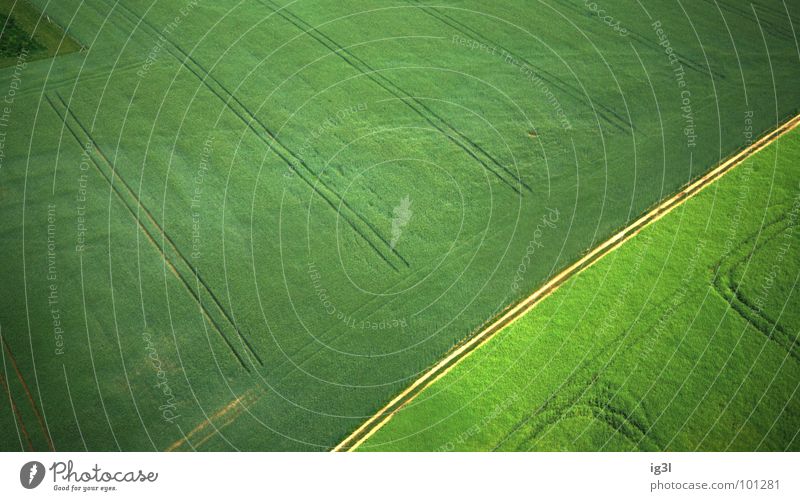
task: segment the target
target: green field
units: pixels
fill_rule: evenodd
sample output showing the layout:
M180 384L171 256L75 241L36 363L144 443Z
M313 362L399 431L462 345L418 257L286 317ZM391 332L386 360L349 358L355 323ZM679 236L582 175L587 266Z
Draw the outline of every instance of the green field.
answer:
M0 334L2 338L2 385L0 450L36 449L81 450L329 450L425 370L496 315L650 207L799 110L800 54L794 34L800 18L798 6L768 1L667 2L651 5L609 0L602 5L614 23L580 1L520 2L443 1L434 8L418 1L249 0L38 0L30 2L86 49L0 69L0 91L7 101L0 117ZM559 358L548 340L535 351L569 373L578 361ZM761 324L775 320L737 296L731 303ZM738 260L719 277L726 288L748 272ZM702 443L657 443L675 448L711 447L712 436ZM794 384L797 375L776 381L775 392ZM565 373L547 370L542 377L553 383ZM776 428L773 447L790 431ZM570 345L583 354L591 346ZM710 408L696 413L707 421Z
M800 351L798 346L800 287L800 230L800 130L795 130L749 160L564 286L418 396L363 445L360 450L708 450L713 451L800 450Z

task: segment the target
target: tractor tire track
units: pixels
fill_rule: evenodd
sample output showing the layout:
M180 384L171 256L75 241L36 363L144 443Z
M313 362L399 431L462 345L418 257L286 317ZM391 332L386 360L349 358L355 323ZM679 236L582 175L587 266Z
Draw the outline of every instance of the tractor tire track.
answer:
M297 29L310 36L350 66L398 99L475 160L516 193L522 195L518 185L528 192L532 192L531 188L521 177L514 174L510 169L467 136L459 131L443 118L411 94L407 92L327 35L288 10L277 6L269 0L258 0L261 4L270 9L288 22L294 25ZM513 181L508 180L499 172L505 172ZM494 165L501 170L490 167L490 163Z
M89 132L78 119L61 96L57 92L56 95L72 119L84 133L96 152L113 174L113 178L118 179L127 190L128 196L132 198L150 222L169 244L172 250L186 267L191 270L196 280L201 284L220 312L225 318L260 365L265 365L248 338L241 331L231 315L225 308L211 287L183 254L178 247L178 245L159 223L147 207L141 201L134 190L123 177L119 175L113 164L100 147L94 140Z
M118 186L111 183L114 178L120 181L125 188L129 197L135 201L135 205L144 213L148 220L164 238L183 265L187 267L195 278L203 287L212 299L220 312L229 323L239 337L259 363L264 364L247 337L243 335L234 321L211 288L205 281L194 266L187 260L172 238L156 220L150 211L141 201L133 189L124 178L120 176L113 164L78 119L60 95L56 94L70 118L75 122L85 135L92 147L94 152L101 158L113 175L108 176L92 158L93 162L110 186L114 186L115 192L133 214L141 228L145 227L117 187ZM210 318L210 314L195 291L181 273L180 278L195 296L196 300L206 314ZM178 270L168 257L161 246L157 244L155 236L148 230L147 234L153 241L161 253L177 274ZM80 140L65 120L65 124L83 147L84 145ZM214 321L217 328L222 332L218 323Z
M741 280L737 282L735 275L737 269L745 262L750 262L754 255L790 226L786 215L783 214L740 242L737 255L722 260L715 266L716 270L712 284L719 294L729 305L734 312L755 329L784 350L796 361L800 363L800 348L797 335L793 335L778 321L771 318L763 309L752 302L742 290L742 281L747 281L748 277L742 275ZM748 245L755 243L752 248Z
M757 8L764 11L776 16L778 20L782 21L797 22L791 14L785 10L780 10L773 7L767 3L762 3L752 2Z
M395 271L399 271L398 266L392 262L392 255L406 267L410 267L410 263L399 253L372 223L359 212L332 187L308 166L306 162L275 136L276 135L215 77L179 46L159 33L151 23L120 3L122 10L126 12L128 22L138 24L131 16L150 30L153 36L162 38L168 43L167 48L171 55L191 73L233 113L274 153L340 217L364 240L383 261ZM389 250L388 254L381 250L378 245L367 236L367 230L371 231L385 246ZM367 228L366 230L359 227L355 220L360 220ZM354 215L355 219L343 211L342 206ZM308 174L305 174L298 169L298 165L302 166ZM260 131L254 124L260 126Z
M195 277L212 299L220 312L235 331L237 335L244 343L250 352L263 367L263 362L250 341L241 331L229 312L224 307L221 300L217 297L212 288L205 280L179 249L178 245L157 221L151 212L141 201L133 189L117 171L111 161L94 140L87 129L80 122L62 97L56 92L57 96L72 119L78 125L103 161L113 174L113 177L120 181L136 204L147 217L149 221L168 242L173 252L177 255L184 265L192 271Z
M529 450L562 420L579 417L595 419L614 431L633 444L635 449L644 450L660 450L648 435L648 424L625 409L625 403L618 404L614 401L620 401L621 390L612 388L600 378L599 374L595 374L587 381L582 384L577 381L567 383L566 393L553 394L539 409L520 423L492 449L498 451L504 442L510 442L508 447L503 447L504 450ZM524 436L517 438L513 437L520 432L524 432ZM644 449L635 444L645 444Z
M785 41L795 42L795 38L788 28L780 26L773 21L768 19L755 17L752 10L748 10L719 0L702 0L706 3L712 6L718 6L720 10L736 15L754 23L758 22L765 28L765 32ZM751 3L753 9L766 11L763 5ZM783 20L788 21L784 12Z
M679 61L686 66L686 68L704 76L713 77L723 80L727 79L726 75L715 70L706 67L701 64L694 61L683 55L677 51L673 51L677 56ZM627 29L631 38L646 47L653 50L659 51L663 48L659 44L631 29Z
M676 50L674 52L680 62L681 62L688 68L703 75L716 77L720 79L727 79L726 75L708 67L705 64L697 62ZM662 51L662 47L656 42L632 29L627 27L628 34L635 40L645 46L658 51ZM567 0L553 0L583 17L589 11L583 9L577 5L571 3Z
M231 351L234 356L244 369L251 373L250 368L228 337L219 323L208 310L202 300L189 281L168 256L164 249L158 242L157 238L137 215L137 211L132 207L120 189L103 169L95 157L96 155L105 158L92 138L87 134L88 140L96 153L88 156L92 163L120 200L133 217L139 227L153 246L158 250L168 268L181 282L198 305L205 318L209 321ZM71 111L67 108L60 110L49 96L45 96L48 102L80 147L84 152L86 144L69 123L67 119ZM156 226L167 241L173 246L173 250L188 268L195 271L194 276L199 280L196 270L185 259L165 232L154 220L142 203L134 196L136 202L141 210L147 215L150 222ZM239 337L248 348L259 363L263 364L259 356L255 353L250 344L234 324L232 324ZM122 178L117 175L112 165L113 176L118 179L130 190ZM229 319L219 304L217 303L225 318ZM75 117L71 116L78 124L82 127Z
M372 245L372 243L357 225L341 212L339 205L345 207L370 229L373 233L406 267L410 266L409 262L399 253L381 233L376 226L360 213L355 208L324 180L301 158L286 145L255 115L232 93L215 77L190 55L181 49L177 44L173 44L182 55L184 60L176 57L181 62L216 95L263 141L308 185L318 194L325 199L328 204L348 222L353 229ZM228 98L224 98L208 84L208 79L212 80ZM205 77L201 76L186 64L187 59L197 66ZM311 178L310 180L296 168L298 164L302 166ZM253 121L261 127L263 134L259 133L252 125ZM231 99L238 106L239 112L230 104ZM330 193L323 193L318 184ZM377 253L382 254L377 248L372 246ZM243 114L248 116L250 120L244 119ZM264 134L269 137L269 142L265 139ZM394 265L389 261L390 266Z
M33 443L28 433L24 422L20 412L13 398L10 388L6 383L5 377L0 373L0 385L8 396L9 402L16 420L19 425L19 429L27 442L29 451L34 451ZM20 444L23 450L25 449L20 439Z
M26 90L17 93L16 97L22 97L42 94L43 90L50 92L62 89L70 85L75 86L95 82L109 79L109 73L116 75L126 74L141 67L141 62L126 62L126 63L114 66L110 66L84 71L74 75L55 80L48 78L35 80L30 87L26 86Z
M10 360L14 370L22 386L24 392L31 406L33 412L36 417L48 446L51 451L55 451L54 445L46 424L35 402L33 395L22 374L18 364L5 338L1 336L3 347ZM9 396L11 399L10 386L9 386Z
M546 408L561 407L563 412L569 412L571 407L588 395L598 381L608 370L614 360L612 350L613 348L615 353L621 349L634 349L639 341L635 339L630 343L625 343L629 334L629 329L625 329L615 336L595 354L589 359L589 349L567 376L544 400L541 404L520 420L493 446L492 451L498 451L507 440L543 413ZM557 406L556 401L566 398L565 393L572 395L572 405ZM578 382L584 373L590 373L590 377L586 378L586 383L581 386ZM597 360L606 360L599 368L594 366Z
M248 120L218 92L199 74L186 63L183 59L184 67L199 79L207 88L226 104L227 108L237 116L254 134L272 149L292 170L296 175L318 195L323 199L330 208L347 222L350 227L361 237L386 264L396 271L400 270L392 261L366 234L351 218L340 210L340 206L336 202L337 197L340 204L356 214L378 237L403 263L407 267L411 266L407 260L389 245L388 241L378 233L377 229L362 216L352 209L351 205L342 198L332 189L327 188L333 195L326 194L318 185L327 186L318 176L319 185L298 170L293 162L277 149L272 147L271 143L267 140L253 124L252 120Z
M416 5L421 10L432 17L458 31L465 36L474 38L490 45L501 49L507 54L524 63L530 68L535 70L538 76L544 81L580 102L587 105L595 111L595 104L589 96L579 88L543 68L532 63L522 56L508 49L496 41L489 38L470 26L457 20L451 16L432 7L423 4L417 0L406 0L406 2ZM598 115L607 123L618 130L624 132L631 129L635 129L632 124L613 109L599 101L596 106L600 108Z

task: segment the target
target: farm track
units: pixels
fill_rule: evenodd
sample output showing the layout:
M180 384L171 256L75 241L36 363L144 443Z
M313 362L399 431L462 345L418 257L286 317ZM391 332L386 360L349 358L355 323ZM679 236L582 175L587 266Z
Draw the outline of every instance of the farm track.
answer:
M36 404L32 393L22 374L22 373L10 347L4 337L0 336L3 346L3 348L11 362L14 370L34 414L41 428L44 437L50 451L55 451L54 445L46 424ZM11 399L10 386L9 386L9 396Z
M260 365L264 364L250 342L240 331L211 289L180 251L174 242L139 199L135 192L117 172L113 165L88 132L69 108L60 95L56 94L64 109L59 109L50 97L46 96L48 102L78 144L82 151L86 151L87 141L92 147L92 154L88 155L92 163L132 216L149 241L161 254L167 267L178 278L195 301L203 314L222 338L242 367L250 373L250 368L226 334L223 328L210 312L200 297L200 290L196 291L185 274L193 276L204 288L224 318L228 321L239 338ZM158 240L158 234L167 242L178 259L178 264L174 263ZM138 212L134 206L138 207L145 215L149 224L156 228L152 229L139 217ZM84 141L69 122L68 118L72 119L85 136ZM125 189L125 194L119 187L119 183L114 183L114 179L118 179ZM112 173L109 174L100 166L103 162ZM178 266L186 267L191 271L182 273Z
M711 77L716 77L720 79L727 79L726 75L710 68L705 64L701 62L697 62L685 55L677 51L674 51L678 58L687 68L700 74ZM635 40L643 45L659 52L664 49L656 42L644 35L627 27L628 34ZM585 16L588 11L583 9L577 5L571 3L566 0L553 0L556 2L578 14L580 16ZM605 29L605 25L597 27Z
M215 436L224 428L232 423L245 412L262 397L264 392L263 388L259 390L251 389L240 395L193 428L186 436L176 441L167 448L165 452L177 451L187 444L194 450L202 445ZM190 441L197 434L202 434L194 444ZM204 434L202 433L210 426L211 430ZM220 422L224 418L225 420Z
M770 5L766 4L756 3L755 5L760 9L773 15L777 16L782 20L788 20L792 22L798 22L794 18L790 16L787 10L782 10L776 9Z
M174 42L164 37L168 44L167 48L171 55L191 73L233 113L275 154L340 217L363 239L384 262L395 271L399 271L400 264L395 264L393 260L398 260L407 269L411 264L400 254L369 220L359 212L332 187L308 166L306 162L281 141L257 116L194 58ZM141 22L155 38L161 36L159 32L151 23L120 3L121 12L126 12L127 20L135 25ZM366 235L370 232L384 245L388 252L384 251ZM356 221L361 221L367 228L360 228ZM297 166L304 168L305 174ZM135 22L131 17L140 20Z
M277 6L269 0L258 0L261 4L270 9L288 22L294 25L297 29L310 36L354 69L394 96L471 157L479 163L518 195L523 195L518 185L527 192L532 192L530 186L501 162L483 148L457 129L414 96L403 89L363 60L351 52L327 35L288 10ZM512 180L507 179L499 172L505 172ZM493 168L488 164L494 164L499 170Z
M27 442L29 451L34 451L33 443L26 429L24 421L18 408L13 398L10 388L7 384L4 376L0 373L0 386L7 395L14 415L19 427L18 430L21 431L21 435L25 437L25 441ZM20 445L22 450L24 451L24 445L22 442L22 437L20 437Z
M736 153L668 199L660 203L635 221L593 249L580 259L557 274L529 296L507 310L489 326L467 340L460 346L426 372L332 449L333 452L346 451L353 451L388 422L399 410L417 397L420 393L445 375L470 354L535 307L540 302L554 292L570 278L578 274L635 236L645 228L663 217L721 177L750 156L762 150L783 135L800 125L800 115L795 115L758 139L742 150Z
M624 408L625 404L617 404L613 402L621 400L619 389L611 388L596 375L584 384L570 384L566 389L567 395L554 395L532 415L519 424L494 447L494 451L500 450L503 443L512 442L517 445L511 446L515 450L520 450L524 446L531 445L548 434L550 430L562 420L577 417L584 417L598 420L633 444L635 450L659 450L647 433L649 426ZM520 431L526 431L524 437L514 438ZM643 448L638 444L644 444Z
M795 39L789 28L783 27L777 24L778 19L769 20L765 17L755 17L753 11L729 4L721 0L702 0L706 3L712 6L717 6L721 11L725 11L731 14L737 15L747 20L757 23L766 29L766 32L778 38L788 41L794 42ZM770 11L763 5L751 3L752 9L757 10L763 10L765 14L768 13L775 15L775 11ZM789 21L784 11L782 21Z
M26 89L17 93L17 97L24 97L34 95L41 95L45 92L52 92L60 90L71 85L76 86L97 81L108 80L110 76L124 74L136 70L141 67L141 62L134 62L132 61L112 67L110 66L100 68L96 68L56 80L50 79L40 79L31 83L26 81Z
M739 255L734 256L729 260L724 260L717 264L717 272L713 281L713 285L719 294L742 319L767 338L787 352L796 362L800 362L800 348L797 341L797 335L793 336L786 328L756 305L741 291L741 284L736 282L734 275L735 271L745 260L749 260L774 238L788 227L786 215L782 216L768 223L757 232L751 235L739 244ZM753 242L760 237L760 241L753 248L746 248L747 244Z
M517 60L525 64L536 71L537 75L544 81L580 102L587 105L591 110L596 110L595 104L585 91L566 81L554 74L532 63L522 56L505 47L501 44L466 24L457 20L443 12L421 3L417 0L406 0L430 16L458 31L467 37L471 37L484 42L491 46L499 48ZM607 123L618 130L624 132L635 128L629 121L605 104L598 102L596 106L600 108L598 115Z
M634 349L639 343L640 339L633 339L631 343L624 344L629 334L629 329L624 329L588 360L588 351L576 366L558 386L547 397L542 404L535 409L526 417L518 421L495 445L492 450L499 450L507 440L529 424L528 423L537 419L544 414L545 410L554 406L556 401L565 399L564 394L572 395L569 403L559 406L561 415L571 412L575 406L592 392L595 386L605 374L614 360L612 350L616 353L623 345L627 351ZM600 367L593 367L593 361L607 359ZM588 382L582 384L578 383L580 379L584 379ZM584 378L583 375L587 373L591 375Z

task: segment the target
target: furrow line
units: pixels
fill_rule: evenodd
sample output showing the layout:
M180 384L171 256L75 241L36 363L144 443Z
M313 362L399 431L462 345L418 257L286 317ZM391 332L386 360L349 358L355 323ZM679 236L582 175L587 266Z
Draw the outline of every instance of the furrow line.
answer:
M410 267L410 263L394 248L372 223L357 211L302 160L278 139L275 134L217 79L193 58L175 43L164 37L169 44L167 48L171 55L191 73L233 113L274 153L339 216L372 248L375 253L395 271L399 271L399 267L392 262L391 255L395 256L406 267ZM388 255L366 235L368 229L390 250ZM156 29L145 18L138 18L156 36L161 36ZM346 209L366 225L367 230L359 228L353 217L349 216L342 208ZM316 182L300 171L296 166L301 164ZM124 6L120 5L130 16L139 17L134 12ZM255 122L262 130L255 127Z
M142 202L137 194L124 178L117 171L111 161L94 140L89 132L66 103L62 96L56 94L67 113L82 131L97 153L112 173L111 177L120 181L126 190L129 197L133 199L137 207L144 213L148 220L166 240L183 265L190 269L195 277L212 299L216 307L225 318L259 363L263 365L261 358L255 350L250 341L240 330L232 317L224 307L221 301L216 295L211 287L200 274L196 267L192 265L180 250L178 245L159 223L150 211Z
M277 7L274 3L268 0L258 0L262 5L269 8L303 32L310 36L357 71L371 80L398 99L475 160L492 173L518 195L522 194L516 183L527 191L533 192L529 185L483 148L457 129L418 99L398 86L367 63L321 31L307 23L298 16L285 9ZM492 163L514 180L510 181L504 177L495 169L490 167L488 163Z
M574 99L587 103L591 109L595 110L595 103L585 92L554 74L532 63L524 57L512 51L501 44L489 38L470 26L457 20L451 16L434 8L423 4L417 0L406 0L430 16L458 31L467 37L473 37L498 48L536 71L538 76L544 81L563 91ZM601 110L598 114L606 123L623 132L634 128L632 124L613 109L598 101L597 105ZM613 118L622 124L616 123Z
M132 207L118 187L104 171L93 155L89 155L92 163L132 216L139 227L153 246L157 249L162 256L165 264L180 281L189 292L199 307L204 316L211 324L224 341L244 369L251 373L250 368L229 339L224 333L223 329L206 308L199 295L167 255L164 248L158 243L157 239L137 215L137 211ZM56 113L63 121L66 128L82 149L86 146L77 133L67 121L67 116L62 114L50 97L46 96L48 102ZM94 142L90 143L96 148Z

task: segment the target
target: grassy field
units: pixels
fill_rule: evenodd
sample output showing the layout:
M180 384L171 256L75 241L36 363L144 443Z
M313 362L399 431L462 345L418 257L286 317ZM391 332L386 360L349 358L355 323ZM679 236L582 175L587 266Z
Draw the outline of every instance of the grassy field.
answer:
M0 69L0 91L8 100L0 124L0 284L0 331L3 341L3 426L0 449L181 450L325 450L332 447L438 359L501 311L626 223L798 109L800 105L800 59L794 35L800 11L774 2L674 2L644 7L616 0L603 5L617 25L580 2L439 2L435 9L417 1L130 0L38 0L31 2L87 50ZM725 277L733 281L743 269L733 266Z
M746 162L575 278L420 394L362 446L361 450L798 450L800 446L800 362L797 339L800 328L797 307L800 297L800 234L797 227L800 214L800 130L795 130Z

